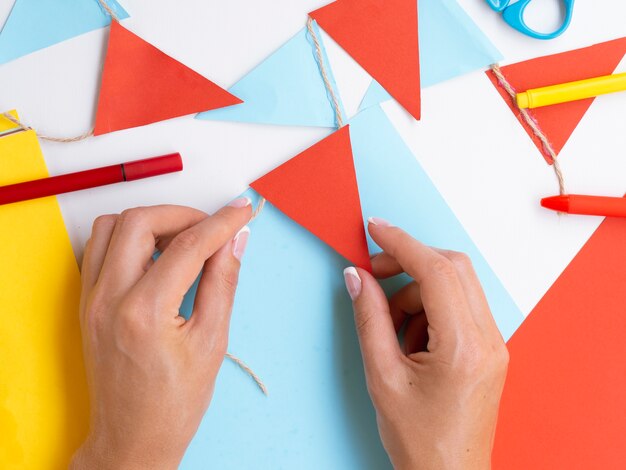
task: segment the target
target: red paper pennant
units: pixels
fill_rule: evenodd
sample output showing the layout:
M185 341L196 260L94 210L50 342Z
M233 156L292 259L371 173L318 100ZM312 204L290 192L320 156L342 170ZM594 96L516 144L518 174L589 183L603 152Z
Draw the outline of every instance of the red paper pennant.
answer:
M534 59L502 67L503 74L516 91L525 91L530 89L612 74L626 53L626 37L588 47ZM557 156L594 100L591 98L578 101L531 109L529 111L551 143ZM508 94L498 83L492 72L488 70L487 74L494 85L505 100L548 163L553 161L539 140L521 118L518 109Z
M625 436L626 423L626 263L626 219L605 220L554 284L508 343L511 357L509 371L501 406L493 459L493 468L510 470L547 469L609 469L626 468Z
M251 184L254 189L288 216L325 242L355 265L371 271L371 267L362 215L349 131L347 125Z
M144 125L189 114L241 103L242 101L191 69L172 58L125 28L113 20L111 28L98 105L94 135L99 135L115 131Z
M419 54L418 41L418 13L416 0L338 0L308 14L374 78L414 117L419 120L421 111Z

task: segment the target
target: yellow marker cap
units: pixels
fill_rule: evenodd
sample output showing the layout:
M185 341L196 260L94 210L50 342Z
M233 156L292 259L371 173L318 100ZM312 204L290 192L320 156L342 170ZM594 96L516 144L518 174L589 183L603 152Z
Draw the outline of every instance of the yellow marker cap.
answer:
M529 108L530 104L529 96L527 92L520 92L522 93L517 93L516 98L516 100L518 107L523 109L525 108Z

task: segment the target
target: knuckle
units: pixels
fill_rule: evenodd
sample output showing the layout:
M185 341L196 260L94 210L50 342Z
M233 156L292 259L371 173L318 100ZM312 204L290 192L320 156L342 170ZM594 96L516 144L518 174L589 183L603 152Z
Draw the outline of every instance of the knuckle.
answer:
M470 257L465 253L451 251L448 256L453 265L458 269L462 271L466 271L472 268L472 262Z
M232 295L236 290L238 282L238 273L230 269L226 269L221 272L219 276L220 288L222 292L228 295Z
M373 319L373 314L366 312L360 312L355 315L355 323L357 334L361 337L366 336L372 333Z
M146 208L138 207L124 210L119 216L117 221L121 226L131 228L131 229L136 227L143 226L146 222L147 215Z
M95 233L110 229L117 222L118 215L102 215L97 217L94 221L92 227L92 233Z
M195 250L200 245L201 241L199 234L196 231L189 229L178 234L173 240L171 246L178 250L184 251L186 252Z
M442 256L438 256L431 262L430 267L430 271L434 274L438 276L442 277L446 279L451 279L457 276L456 270L455 266L452 261Z
M492 347L479 340L466 343L462 347L459 364L457 364L458 371L462 377L473 379L482 376L488 376L501 375L505 374L508 367L509 357L508 350L504 344Z
M91 336L98 336L103 329L105 321L109 316L109 305L101 295L96 291L95 293L89 296L86 300L86 306L84 312L84 322Z
M148 333L153 329L153 323L149 320L153 317L146 310L145 302L139 301L131 298L126 300L120 304L116 325L119 327L116 332L122 339L131 342L135 342L145 338Z

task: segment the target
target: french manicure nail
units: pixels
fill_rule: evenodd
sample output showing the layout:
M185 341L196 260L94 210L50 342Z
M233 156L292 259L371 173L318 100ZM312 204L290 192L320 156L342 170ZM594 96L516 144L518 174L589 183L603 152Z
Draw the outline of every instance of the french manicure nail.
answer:
M246 248L250 233L250 230L248 226L244 226L235 236L233 240L232 251L233 249L233 255L237 260L241 261L243 257Z
M246 197L242 197L235 199L228 204L228 206L236 208L243 208L249 206L252 202L250 198Z
M361 291L361 280L359 275L355 267L349 267L343 270L344 278L347 290L350 296L353 301L360 295Z
M377 226L388 227L394 227L391 223L384 219L376 217L369 217L368 220L369 223Z

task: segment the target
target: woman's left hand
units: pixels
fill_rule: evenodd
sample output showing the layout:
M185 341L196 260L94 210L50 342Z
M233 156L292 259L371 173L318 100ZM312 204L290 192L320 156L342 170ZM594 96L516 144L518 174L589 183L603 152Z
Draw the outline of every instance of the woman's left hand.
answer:
M72 459L71 469L173 469L177 467L211 400L216 377L226 352L230 317L241 259L249 233L244 227L251 217L250 201L241 197L211 216L190 208L174 206L159 206L127 210L120 215L102 216L95 221L92 234L86 248L82 269L83 290L81 299L80 316L86 369L91 402L90 435ZM202 275L191 319L187 321L178 314L182 299L202 270ZM153 263L152 256L158 247L163 254Z

